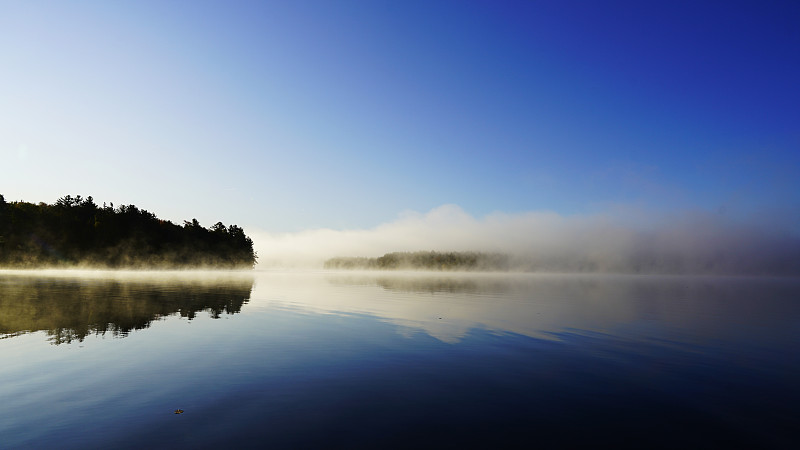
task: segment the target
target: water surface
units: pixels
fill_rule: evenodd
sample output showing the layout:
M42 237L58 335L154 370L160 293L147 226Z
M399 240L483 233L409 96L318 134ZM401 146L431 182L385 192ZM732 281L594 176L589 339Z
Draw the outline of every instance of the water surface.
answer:
M435 274L374 272L275 272L243 273L1 272L0 286L0 448L268 447L278 448L486 446L719 447L793 448L797 443L800 360L800 281L792 279L514 274Z

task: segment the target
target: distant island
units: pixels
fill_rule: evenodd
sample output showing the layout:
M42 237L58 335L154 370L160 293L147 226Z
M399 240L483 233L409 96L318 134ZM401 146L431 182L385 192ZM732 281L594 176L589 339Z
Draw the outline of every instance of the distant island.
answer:
M362 257L337 257L329 259L324 263L324 269L346 269L429 270L451 271L456 270L493 271L505 270L509 268L509 256L497 253L417 251L418 252L392 252L376 258Z
M226 226L219 222L209 228L202 227L196 219L185 221L182 226L158 218L152 213L132 205L123 205L116 208L112 205L97 206L92 197L68 196L60 198L52 205L43 203L35 204L20 201L8 202L0 194L0 268L85 267L141 269L212 268L232 269L253 268L257 259L252 240L236 225Z

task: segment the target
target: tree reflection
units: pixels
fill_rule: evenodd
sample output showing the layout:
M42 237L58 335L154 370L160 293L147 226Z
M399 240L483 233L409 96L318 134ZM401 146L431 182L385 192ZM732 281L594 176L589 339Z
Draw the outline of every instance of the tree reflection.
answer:
M125 337L132 331L149 327L151 322L168 316L179 315L190 320L204 310L213 318L220 318L224 314L236 314L249 301L253 285L253 277L236 277L211 280L189 279L118 279L0 276L0 338L8 338L35 331L46 331L55 345L83 340L88 336L109 334L115 337Z
M399 275L395 276L329 276L328 281L334 285L376 285L386 290L391 291L420 294L428 293L433 294L441 293L462 294L500 294L508 292L512 287L507 280L500 278L489 278L483 279L478 277L456 276L443 277L412 274L408 276Z

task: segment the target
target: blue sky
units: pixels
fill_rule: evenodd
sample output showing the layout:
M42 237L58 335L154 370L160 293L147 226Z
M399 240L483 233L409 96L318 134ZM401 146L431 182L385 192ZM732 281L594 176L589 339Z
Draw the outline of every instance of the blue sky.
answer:
M678 1L652 2L279 1L269 2L220 1L50 2L1 0L0 11L0 148L3 164L0 189L7 199L49 203L66 194L93 195L98 202L133 203L173 222L196 217L207 227L218 220L273 232L374 227L408 211L425 212L449 203L474 216L550 211L567 217L633 208L658 214L699 211L739 218L763 216L800 220L800 2Z

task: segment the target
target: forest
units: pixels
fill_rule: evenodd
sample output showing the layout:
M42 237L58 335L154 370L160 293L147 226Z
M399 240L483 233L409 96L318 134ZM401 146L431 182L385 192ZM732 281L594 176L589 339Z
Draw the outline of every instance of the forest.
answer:
M475 270L482 271L505 270L509 269L509 259L507 255L496 253L416 251L418 252L392 252L376 258L358 257L338 257L327 260L324 264L324 269L390 269L429 270Z
M211 268L231 269L254 268L257 258L252 241L238 225L226 226L219 222L209 228L203 228L195 218L180 225L160 219L150 212L132 205L122 205L115 208L113 204L98 206L91 196L85 197L68 195L60 198L53 204L40 203L36 204L21 201L9 202L0 194L0 268L51 268L74 267L150 269Z

